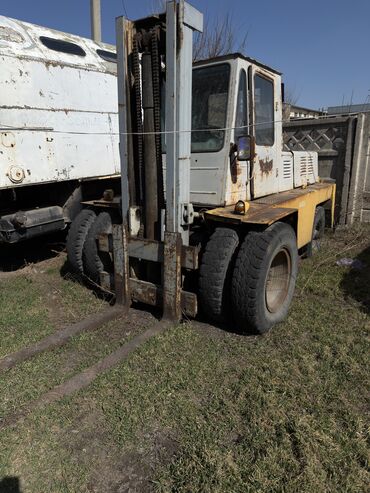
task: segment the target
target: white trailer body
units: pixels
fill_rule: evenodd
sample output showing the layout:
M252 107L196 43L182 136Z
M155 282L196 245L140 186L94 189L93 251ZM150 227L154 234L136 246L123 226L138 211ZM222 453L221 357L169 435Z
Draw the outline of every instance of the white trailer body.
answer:
M81 182L90 182L119 175L120 170L118 144L117 69L115 59L115 47L61 32L0 16L0 213L7 216L20 212L28 214L31 209L59 206L65 223L72 219L70 195L79 187L79 202L83 196ZM8 241L1 231L8 228L0 219L0 241ZM27 234L16 234L11 241L28 238ZM52 185L53 191L50 199L50 189L47 184ZM27 220L21 226L27 230Z

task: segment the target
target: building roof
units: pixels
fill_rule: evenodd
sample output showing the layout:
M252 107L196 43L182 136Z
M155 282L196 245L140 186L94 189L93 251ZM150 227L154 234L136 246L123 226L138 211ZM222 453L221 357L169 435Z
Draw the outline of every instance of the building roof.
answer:
M320 115L324 113L322 110L309 108L304 107L288 103L285 102L284 104L289 105L291 110L292 111L296 111L310 113L320 114Z
M341 114L354 113L358 113L368 111L370 111L370 103L366 103L362 104L355 104L340 106L336 106L328 107L327 111L329 115L330 114Z

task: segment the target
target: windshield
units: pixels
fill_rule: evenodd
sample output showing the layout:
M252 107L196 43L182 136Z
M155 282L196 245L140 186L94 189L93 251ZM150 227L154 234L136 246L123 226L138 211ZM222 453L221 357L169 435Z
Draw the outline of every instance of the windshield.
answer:
M202 130L192 132L191 147L191 152L217 152L223 147L225 131L221 130L214 130L226 127L227 108L230 68L230 64L221 64L193 70L192 85L192 130Z

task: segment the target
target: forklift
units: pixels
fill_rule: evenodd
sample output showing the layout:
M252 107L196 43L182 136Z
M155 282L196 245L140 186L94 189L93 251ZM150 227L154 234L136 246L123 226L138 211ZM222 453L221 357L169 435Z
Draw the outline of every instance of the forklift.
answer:
M199 312L215 324L230 323L235 330L262 334L286 318L294 293L299 256L312 254L326 224L333 227L335 194L335 183L321 180L318 175L318 157L316 152L283 152L282 129L282 86L280 73L255 60L237 53L192 63L193 32L202 32L203 15L184 0L167 2L165 13L133 21L120 16L116 21L118 70L118 92L121 174L121 194L117 196L109 189L102 198L84 202L84 209L72 225L67 250L71 264L108 290L114 290L117 302L127 309L134 302L161 307L165 319L179 321L183 316L195 317Z

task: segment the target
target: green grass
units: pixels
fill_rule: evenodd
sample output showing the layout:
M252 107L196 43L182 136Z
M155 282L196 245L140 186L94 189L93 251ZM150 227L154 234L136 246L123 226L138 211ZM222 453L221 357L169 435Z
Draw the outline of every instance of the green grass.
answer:
M1 343L0 348L0 357L34 343L53 332L57 328L73 323L90 313L98 311L105 304L90 292L77 283L61 278L59 273L60 265L38 273L37 269L24 275L14 276L0 280L0 307L1 311L0 324Z
M16 428L2 431L0 441L0 476L19 476L23 492L109 492L131 487L133 491L192 492L366 492L369 483L368 410L369 381L368 370L370 315L370 252L369 227L329 235L317 257L302 261L295 299L288 319L263 337L246 337L195 323L184 324L168 330L145 344L124 363L97 378L92 385L78 394L35 412ZM3 406L5 414L104 355L126 339L108 337L112 330L120 331L113 323L101 336L95 333L74 338L68 346L38 357L1 377L0 392L11 400ZM97 306L79 285L68 288L65 294L60 288L59 301L67 299L71 311L80 317ZM32 307L35 322L45 315L35 289L26 290L28 280L18 279L24 285L24 302ZM359 256L366 267L357 271L335 265L336 258ZM29 322L18 311L13 322L9 311L8 317L14 332L24 333ZM80 354L79 363L64 374L64 363L73 353ZM48 280L56 278L56 272L46 272ZM16 334L17 346L24 339ZM33 337L42 336L40 330Z
M0 327L1 338L0 355L2 356L21 347L47 335L52 331L52 326L45 320L47 311L42 302L41 292L38 287L30 278L20 277L0 282L0 304L1 308Z

